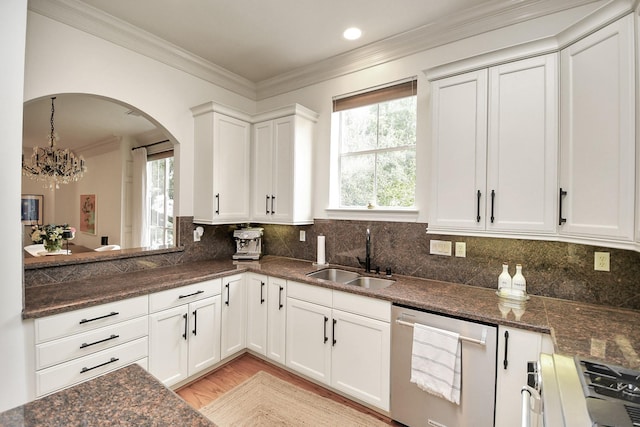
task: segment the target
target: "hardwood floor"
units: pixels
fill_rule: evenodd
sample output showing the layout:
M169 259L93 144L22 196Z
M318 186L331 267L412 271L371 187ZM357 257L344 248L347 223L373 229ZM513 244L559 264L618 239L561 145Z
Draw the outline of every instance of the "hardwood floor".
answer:
M251 377L259 371L264 371L299 387L353 408L359 411L370 415L392 426L401 426L389 418L326 389L265 361L247 353L239 357L191 384L182 387L176 391L187 403L196 409L202 408L220 396Z

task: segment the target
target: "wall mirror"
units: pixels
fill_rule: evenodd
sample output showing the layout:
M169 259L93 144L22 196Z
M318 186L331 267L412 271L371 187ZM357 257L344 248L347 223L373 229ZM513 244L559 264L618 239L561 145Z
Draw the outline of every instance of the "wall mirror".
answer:
M85 94L57 94L24 103L23 146L23 161L31 164L35 146L43 148L49 146L52 126L57 137L55 145L58 149L68 149L78 156L83 156L88 171L79 180L50 189L47 183L22 175L22 192L24 200L32 200L35 195L41 204L41 224L66 224L74 230L73 239L63 241L62 252L52 255L32 246L33 225L23 222L23 240L25 265L31 257L44 257L38 263L46 259L70 261L74 255L91 251L92 255L104 250L153 249L174 247L173 182L173 138L155 121L133 107L113 99ZM140 219L135 216L143 210L148 214L142 225L148 237L141 242L139 238ZM134 160L135 151L144 145L147 151L146 160ZM142 180L148 183L146 190L141 190L135 183ZM135 171L145 168L146 178L139 178ZM146 204L140 201L140 194L146 194Z

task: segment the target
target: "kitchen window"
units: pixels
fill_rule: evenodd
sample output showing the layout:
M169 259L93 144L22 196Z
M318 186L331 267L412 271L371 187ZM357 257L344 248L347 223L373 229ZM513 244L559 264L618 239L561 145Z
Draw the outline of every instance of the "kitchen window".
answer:
M150 247L156 247L165 245L173 246L174 242L174 218L173 213L174 191L174 162L173 151L166 151L148 157L147 166L147 195L149 202L149 229Z
M392 85L334 99L332 127L337 150L337 181L334 185L334 204L342 208L412 208L415 204L416 163L416 78Z

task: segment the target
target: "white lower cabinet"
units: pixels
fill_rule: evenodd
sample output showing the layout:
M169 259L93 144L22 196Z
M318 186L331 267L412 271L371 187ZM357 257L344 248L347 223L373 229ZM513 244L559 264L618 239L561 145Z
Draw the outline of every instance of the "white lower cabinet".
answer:
M278 363L285 364L286 292L286 280L253 273L247 273L246 278L247 302L247 326L246 330L247 348Z
M286 343L286 321L287 309L286 305L287 285L287 281L283 279L272 277L268 277L267 308L267 357L272 360L285 365Z
M36 396L39 397L85 381L132 363L138 363L147 369L148 341L148 296L143 296L37 319L34 321L36 340L35 350L36 366Z
M245 275L241 274L229 276L222 279L222 312L221 353L221 359L224 359L246 349L246 327L247 319Z
M496 427L503 427L521 425L521 388L526 385L527 373L527 362L537 361L541 352L548 353L553 353L553 346L550 335L508 327L498 326L498 358L496 388ZM531 425L538 425L537 417L533 416Z
M220 359L221 309L220 278L210 281L157 293L150 296L150 305L154 312L149 315L149 371L167 386L180 382L217 363ZM158 310L168 305L170 309ZM180 301L184 301L180 305L172 306Z
M326 384L355 398L384 410L389 411L390 373L390 306L388 302L304 284L289 282L287 305L286 356L286 365L306 376Z

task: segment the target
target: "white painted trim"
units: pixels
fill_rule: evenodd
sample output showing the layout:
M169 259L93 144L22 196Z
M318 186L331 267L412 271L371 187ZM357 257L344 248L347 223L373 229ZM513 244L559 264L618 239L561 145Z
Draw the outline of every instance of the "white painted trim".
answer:
M418 217L419 211L416 209L399 209L377 208L373 209L359 208L327 208L325 211L329 219L346 220L352 220L400 222L418 222Z
M523 0L507 2L490 2L430 25L424 26L334 57L255 83L121 20L78 0L29 0L29 10L94 35L183 71L253 100L260 100L381 64L458 40L576 7L592 3L598 0ZM624 4L633 0L612 0Z

